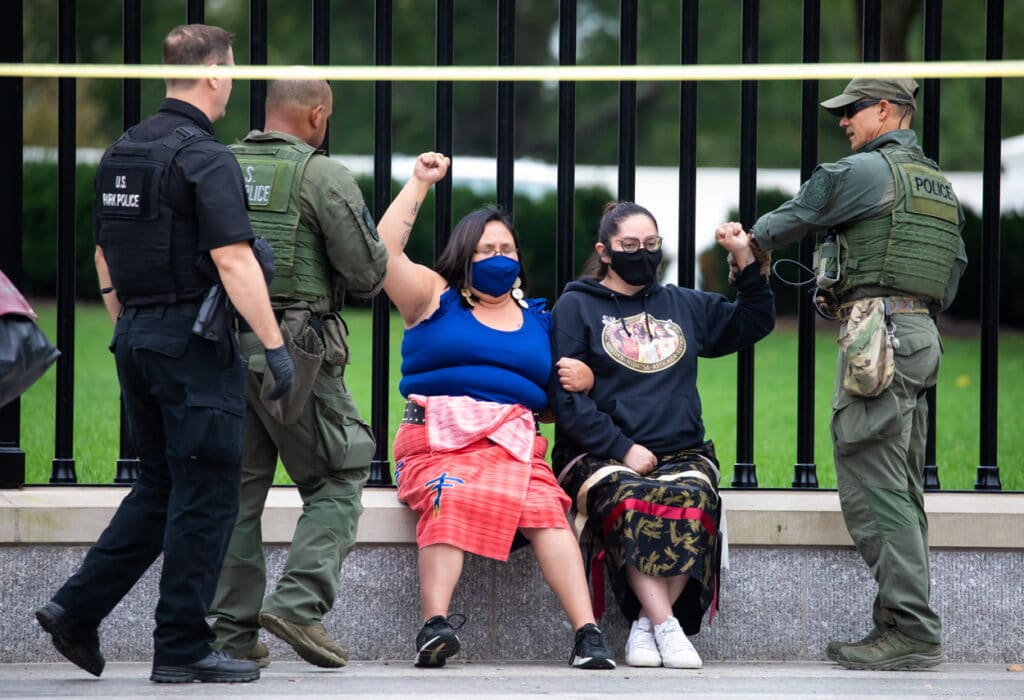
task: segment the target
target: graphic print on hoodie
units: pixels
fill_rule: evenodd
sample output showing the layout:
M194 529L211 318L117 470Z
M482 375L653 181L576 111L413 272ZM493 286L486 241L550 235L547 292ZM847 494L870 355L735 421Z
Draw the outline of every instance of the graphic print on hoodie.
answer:
M548 390L556 421L556 441L570 441L579 451L620 460L635 442L660 455L698 446L705 440L700 399L697 393L697 357L717 357L735 352L765 337L774 328L775 312L773 293L755 265L748 265L736 280L737 298L733 303L721 295L655 282L632 295L618 294L595 279L586 278L569 283L552 311L552 358L567 356L587 362L595 374L595 383L589 394L564 392L557 381L557 371L553 371Z

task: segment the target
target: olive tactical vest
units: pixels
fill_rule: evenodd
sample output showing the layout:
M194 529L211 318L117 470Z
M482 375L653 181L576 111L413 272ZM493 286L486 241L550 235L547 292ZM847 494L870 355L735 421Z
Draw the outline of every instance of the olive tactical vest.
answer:
M895 200L892 212L884 216L855 223L839 235L842 278L832 291L839 298L857 287L868 285L894 288L915 296L941 302L960 245L958 200L950 184L934 162L915 149L897 146L888 146L877 151L890 165L895 185Z
M98 167L95 184L96 243L100 246L119 300L125 305L174 304L186 292L194 299L211 283L199 275L196 266L198 255L198 231L196 221L175 217L168 198L168 172L170 164L182 148L214 137L196 127L180 126L171 132L151 141L139 141L132 138L135 128L131 129L107 149Z
M322 236L312 231L300 220L300 192L305 166L317 150L306 144L243 141L229 147L240 164L250 209L249 218L256 235L265 237L271 244L274 254L275 275L269 289L272 301L316 301L330 296L328 265Z

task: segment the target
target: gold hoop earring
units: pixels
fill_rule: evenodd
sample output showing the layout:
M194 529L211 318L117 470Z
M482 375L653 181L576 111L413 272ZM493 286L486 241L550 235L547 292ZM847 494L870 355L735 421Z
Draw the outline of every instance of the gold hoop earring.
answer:
M524 293L521 287L522 283L518 275L513 284L511 292L512 298L517 302L520 307L524 309L528 308L528 304L524 298Z
M475 307L475 304L471 290L467 287L463 287L460 292L461 295L466 302L469 306L471 308Z

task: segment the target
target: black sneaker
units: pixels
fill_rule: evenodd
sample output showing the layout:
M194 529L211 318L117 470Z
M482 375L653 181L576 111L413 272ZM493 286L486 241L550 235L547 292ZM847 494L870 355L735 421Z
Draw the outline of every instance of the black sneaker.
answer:
M455 614L447 618L439 615L431 618L425 622L416 639L417 653L415 665L419 667L441 667L445 665L447 658L456 654L460 649L460 642L456 634L456 630L461 628L465 622L465 617L460 614Z
M595 623L588 623L576 631L572 655L569 664L574 667L586 669L615 669L616 665L613 656L606 643L601 629Z
M42 628L51 635L54 646L63 656L79 667L96 676L100 676L105 666L105 661L100 651L97 629L83 630L71 617L63 607L51 601L35 611L35 617Z

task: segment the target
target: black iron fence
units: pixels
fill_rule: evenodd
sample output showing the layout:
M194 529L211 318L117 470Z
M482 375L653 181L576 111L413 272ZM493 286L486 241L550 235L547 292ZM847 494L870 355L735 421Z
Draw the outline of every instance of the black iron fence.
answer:
M56 368L55 440L50 483L76 483L73 434L75 247L74 215L76 148L76 78L59 77L57 344L62 353ZM1001 489L997 459L997 403L1001 93L1002 78L990 77L985 80L983 184L983 239L981 265L981 335L980 448L975 489ZM0 78L0 177L0 206L10 226L0 241L0 260L6 273L17 286L22 276L23 81L19 76ZM576 133L576 84L568 80L558 84L556 289L560 289L573 277L573 251ZM686 80L679 84L679 286L694 286L696 182L697 84ZM814 454L814 313L809 296L803 295L798 310L797 428L793 488L817 488ZM371 418L378 444L369 485L390 486L388 458L389 344L389 302L382 294L373 303L373 382ZM754 448L754 348L737 355L737 456L732 487L751 488L758 486ZM741 81L739 217L747 227L756 219L758 81ZM392 84L384 80L374 84L374 213L379 219L391 201ZM497 82L497 201L511 212L513 205L516 82ZM618 142L618 199L633 199L635 189L637 109L636 82L619 82ZM25 482L25 455L19 446L20 408L17 401L0 409L0 488L20 487ZM800 178L807 179L818 160L818 81L802 82ZM5 3L5 21L0 24L0 63L23 63L23 0ZM435 82L435 149L448 154L453 150L453 84L449 81ZM923 85L923 149L930 157L939 159L940 79L930 78ZM497 0L498 66L516 66L516 0ZM577 0L559 0L558 62L565 67L577 64ZM312 0L312 64L330 65L331 2ZM882 0L862 0L862 57L865 62L880 61ZM436 0L436 65L454 64L454 0ZM374 61L377 66L392 65L392 1L377 0L374 7ZM822 0L803 0L802 62L817 63L820 57ZM123 63L141 64L141 0L123 0ZM620 65L637 64L638 0L620 0ZM698 64L698 1L681 0L680 65ZM760 0L742 0L741 63L758 64ZM250 63L261 66L267 62L267 0L250 0ZM942 0L924 0L924 61L942 59ZM76 2L59 0L59 63L76 62ZM986 0L986 60L1002 59L1003 0ZM451 182L448 178L436 187L435 247L441 249L451 225ZM926 459L926 489L940 488L935 453L935 389L929 393L930 420ZM123 79L124 128L140 120L140 79ZM120 458L116 466L115 483L131 482L136 468L122 418ZM266 82L253 79L250 91L251 126L262 126ZM187 0L185 22L204 22L204 0ZM813 242L801 242L799 260L810 266Z

